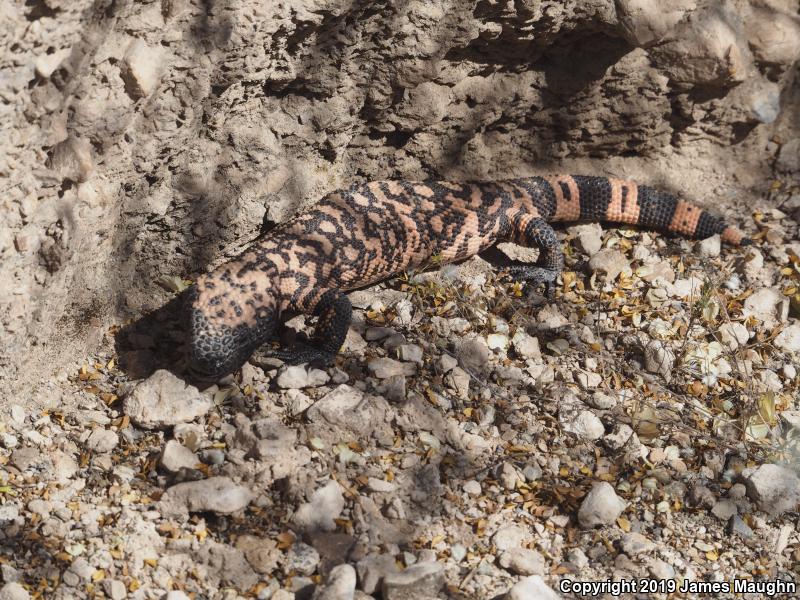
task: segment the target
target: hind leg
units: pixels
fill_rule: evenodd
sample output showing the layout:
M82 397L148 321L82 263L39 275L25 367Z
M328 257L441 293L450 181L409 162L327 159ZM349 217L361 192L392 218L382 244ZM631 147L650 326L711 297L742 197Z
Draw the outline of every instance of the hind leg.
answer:
M287 349L264 351L263 356L270 358L275 358L292 365L306 363L322 367L328 367L334 364L335 357L344 343L350 324L352 313L352 307L350 301L344 293L338 290L329 290L323 294L313 310L313 314L319 318L313 336L308 344L296 343L294 347Z
M556 278L563 268L564 260L561 246L552 227L540 216L522 215L513 221L509 241L525 247L538 248L540 252L538 260L535 264L514 264L507 268L509 275L513 278L524 283L534 290L543 284L547 298L553 296Z

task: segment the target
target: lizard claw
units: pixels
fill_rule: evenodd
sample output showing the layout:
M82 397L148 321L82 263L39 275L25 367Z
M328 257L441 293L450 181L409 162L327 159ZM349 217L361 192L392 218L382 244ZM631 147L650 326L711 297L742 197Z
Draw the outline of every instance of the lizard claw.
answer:
M307 364L311 367L318 368L327 368L333 365L335 361L335 354L329 352L324 350L303 344L297 344L290 349L268 350L261 352L264 358L272 358L280 360L288 365L294 365Z

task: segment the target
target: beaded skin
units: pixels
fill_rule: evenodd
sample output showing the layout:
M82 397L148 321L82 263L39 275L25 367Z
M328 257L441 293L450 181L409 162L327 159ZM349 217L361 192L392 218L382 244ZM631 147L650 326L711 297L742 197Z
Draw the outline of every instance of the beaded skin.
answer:
M750 243L736 228L725 225L721 219L675 196L634 182L608 177L557 175L493 181L456 183L443 181L376 181L329 193L312 208L270 231L236 259L199 278L189 291L186 313L189 336L188 357L192 374L201 378L217 378L235 370L271 337L278 323L295 314L303 313L319 317L311 345L274 354L290 363L316 361L329 365L343 344L350 322L351 306L344 293L431 263L434 258L443 263L462 261L504 240L541 250L537 263L511 265L508 273L531 286L544 284L547 292L564 265L562 252L551 223L584 221L630 224L698 239L718 234L730 245Z

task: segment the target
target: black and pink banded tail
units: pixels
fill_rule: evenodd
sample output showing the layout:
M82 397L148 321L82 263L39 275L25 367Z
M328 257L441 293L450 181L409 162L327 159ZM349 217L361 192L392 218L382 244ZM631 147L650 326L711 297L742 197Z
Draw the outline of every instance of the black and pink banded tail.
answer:
M551 186L554 196L554 210L548 217L547 221L590 221L637 225L647 229L675 233L688 238L703 239L719 233L723 241L732 245L746 245L752 242L736 228L725 224L722 219L693 204L668 193L646 186L640 186L632 181L605 177L556 175L542 178Z

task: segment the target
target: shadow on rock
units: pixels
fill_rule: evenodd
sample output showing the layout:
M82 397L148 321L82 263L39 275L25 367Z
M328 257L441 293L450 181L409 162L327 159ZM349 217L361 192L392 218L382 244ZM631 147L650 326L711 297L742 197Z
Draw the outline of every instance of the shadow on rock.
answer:
M115 335L115 350L118 357L120 369L132 380L147 378L157 370L164 369L185 380L189 379L185 355L186 332L182 322L182 308L185 302L186 292L184 291L159 308L123 326Z

